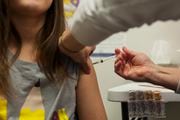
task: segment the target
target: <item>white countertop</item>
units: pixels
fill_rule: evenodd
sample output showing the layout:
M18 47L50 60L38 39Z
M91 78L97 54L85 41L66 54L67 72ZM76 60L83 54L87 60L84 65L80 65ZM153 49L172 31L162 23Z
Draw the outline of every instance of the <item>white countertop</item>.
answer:
M126 84L115 87L108 90L108 100L114 102L124 102L128 101L128 95L130 90L143 90L141 91L150 90L155 91L157 90L161 92L162 99L166 101L167 102L180 102L180 94L176 94L173 90L167 89L163 87L155 85L148 83L138 83L134 82L132 83Z

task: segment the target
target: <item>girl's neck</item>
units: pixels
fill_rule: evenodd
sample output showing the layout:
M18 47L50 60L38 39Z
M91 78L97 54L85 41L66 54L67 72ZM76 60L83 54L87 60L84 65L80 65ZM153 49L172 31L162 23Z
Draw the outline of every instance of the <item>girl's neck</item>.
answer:
M35 41L39 32L43 25L45 20L45 16L36 17L32 17L16 16L11 16L11 19L13 23L21 38L22 44L21 52L18 58L19 59L30 62L35 62L36 60L36 52L37 52L35 48ZM10 50L14 53L15 53L17 49L16 46L13 41L14 37L12 36L10 37L11 41L9 47Z
M42 27L44 23L45 17L45 16L34 17L28 16L13 16L12 14L11 19L20 36L22 41L22 44L27 44L34 43L36 39L37 35Z

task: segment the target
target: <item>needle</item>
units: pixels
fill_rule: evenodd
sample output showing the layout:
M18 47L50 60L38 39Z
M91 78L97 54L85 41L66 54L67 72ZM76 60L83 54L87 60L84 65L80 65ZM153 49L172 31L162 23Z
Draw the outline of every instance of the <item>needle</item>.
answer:
M102 59L101 59L92 63L94 64L92 65L102 63L111 59L115 58L115 55L109 57Z

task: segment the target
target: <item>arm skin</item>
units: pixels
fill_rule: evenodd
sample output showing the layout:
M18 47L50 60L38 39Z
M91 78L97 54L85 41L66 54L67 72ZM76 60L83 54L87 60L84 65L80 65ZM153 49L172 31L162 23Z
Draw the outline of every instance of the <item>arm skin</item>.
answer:
M92 63L90 63L91 65L91 70L90 74L85 74L82 72L81 71L80 77L77 88L76 93L77 91L77 109L79 120L107 120L106 112L105 111L99 89L96 76L95 71L92 65ZM89 60L88 62L90 62Z
M154 84L163 86L165 87L176 91L177 85L178 87L178 82L180 79L180 69L176 67L164 67L153 63L153 62L148 56L143 53L133 51L128 49L124 47L122 50L118 49L115 50L116 55L116 59L114 67L117 74L126 79L132 80L138 82L149 82Z

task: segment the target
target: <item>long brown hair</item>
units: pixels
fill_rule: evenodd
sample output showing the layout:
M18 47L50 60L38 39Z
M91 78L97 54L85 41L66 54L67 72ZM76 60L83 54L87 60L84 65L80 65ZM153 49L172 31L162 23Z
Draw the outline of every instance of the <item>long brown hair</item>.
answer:
M7 56L8 43L9 29L9 22L8 11L7 7L8 1L4 0L1 0L0 3L0 94L5 95L7 96L9 93L9 84L8 80L9 72L9 66Z
M56 81L60 78L64 78L67 74L66 68L63 62L62 57L63 56L60 52L58 48L58 40L59 38L62 34L65 28L63 0L53 0L52 4L48 11L47 12L45 22L38 34L37 41L36 45L38 53L37 56L37 60L38 64L43 72L44 72L46 76L49 80ZM0 92L6 97L11 93L10 90L10 85L8 81L9 77L9 74L10 64L8 61L7 54L9 42L8 38L10 33L15 37L15 42L17 46L17 51L14 56L11 62L15 61L19 55L22 45L21 38L18 32L11 21L9 20L8 13L8 0L0 0Z

